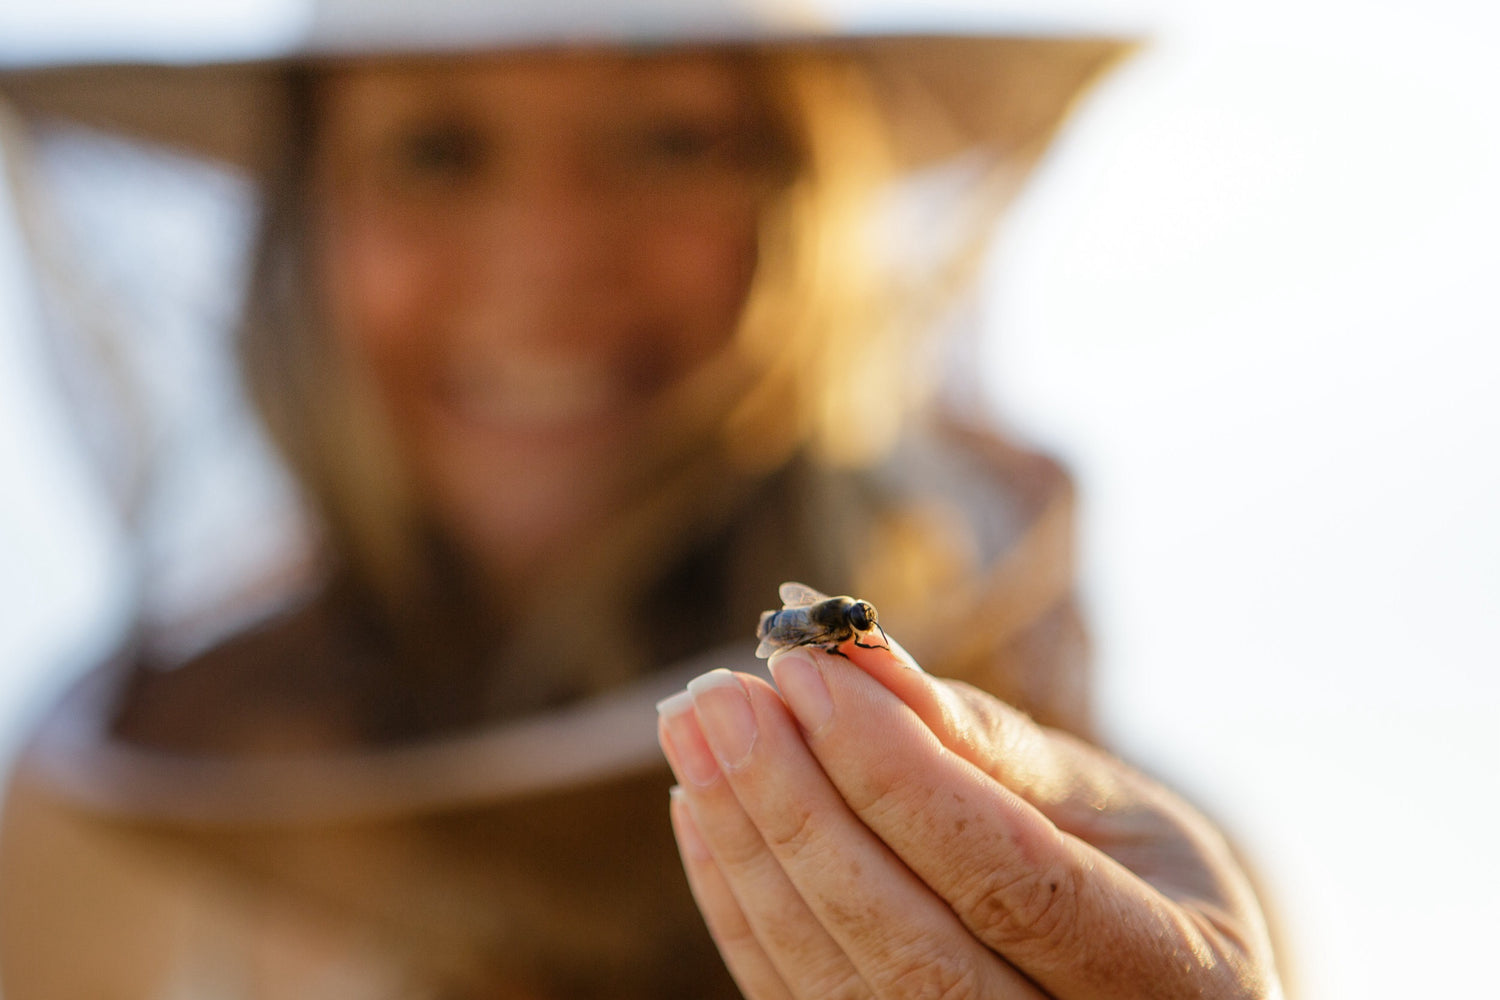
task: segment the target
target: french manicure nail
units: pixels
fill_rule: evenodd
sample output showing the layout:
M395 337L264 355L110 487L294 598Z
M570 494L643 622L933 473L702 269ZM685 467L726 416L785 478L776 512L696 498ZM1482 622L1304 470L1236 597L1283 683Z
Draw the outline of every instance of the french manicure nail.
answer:
M792 651L771 657L769 668L782 696L804 730L811 736L820 731L833 714L833 702L820 668L806 652Z
M719 767L703 735L695 714L692 695L687 690L658 702L658 709L671 750L668 756L681 779L699 787L711 785L719 776Z
M695 678L687 685L702 732L722 767L736 771L746 765L756 740L757 724L748 694L739 680L728 670L718 669Z
M656 708L659 714L663 717L679 714L692 708L692 695L684 689L656 703Z

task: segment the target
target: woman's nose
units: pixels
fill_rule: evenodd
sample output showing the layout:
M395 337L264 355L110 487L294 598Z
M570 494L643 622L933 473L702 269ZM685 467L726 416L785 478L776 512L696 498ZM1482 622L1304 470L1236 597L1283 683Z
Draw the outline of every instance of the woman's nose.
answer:
M548 283L574 284L584 280L602 280L621 262L625 229L607 194L583 165L557 160L540 160L520 166L498 180L477 206L470 223L475 232L473 247L484 263L485 278L504 288L525 288Z

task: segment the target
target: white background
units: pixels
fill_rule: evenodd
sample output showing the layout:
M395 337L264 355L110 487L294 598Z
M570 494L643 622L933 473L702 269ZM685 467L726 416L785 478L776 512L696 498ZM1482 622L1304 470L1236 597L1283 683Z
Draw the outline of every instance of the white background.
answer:
M1155 40L1084 110L999 240L987 287L986 377L1005 420L1069 459L1083 484L1085 576L1099 645L1099 699L1108 738L1121 752L1181 786L1229 827L1259 870L1290 948L1294 995L1312 998L1494 995L1486 959L1500 930L1500 867L1493 844L1500 797L1500 149L1500 14L1484 2L1159 4L1151 11ZM29 713L107 634L120 583L118 553L42 367L33 309L0 208L0 755L9 754Z

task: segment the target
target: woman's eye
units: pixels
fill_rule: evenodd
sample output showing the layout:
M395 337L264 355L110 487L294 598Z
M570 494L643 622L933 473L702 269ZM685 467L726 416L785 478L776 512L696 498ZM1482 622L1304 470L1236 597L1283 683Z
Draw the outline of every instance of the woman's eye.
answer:
M669 159L680 161L702 160L722 150L728 145L726 136L722 130L713 130L706 127L687 124L672 124L658 127L647 133L646 143L649 150Z
M440 124L413 129L398 137L392 144L391 166L398 179L421 184L439 184L459 182L471 178L484 167L487 151L482 138L472 130L460 124Z
M639 160L648 165L666 168L733 166L737 158L738 132L734 127L726 124L690 121L662 121L642 124L627 141Z

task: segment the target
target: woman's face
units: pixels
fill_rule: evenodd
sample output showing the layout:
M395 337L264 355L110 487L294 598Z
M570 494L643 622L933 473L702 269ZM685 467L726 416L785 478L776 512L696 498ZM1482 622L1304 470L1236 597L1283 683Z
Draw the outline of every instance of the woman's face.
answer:
M334 71L320 90L314 201L319 207L316 275L345 354L367 374L394 427L397 447L427 508L497 573L529 566L621 504L652 413L687 374L724 346L737 327L755 268L758 223L768 191L762 104L747 68L723 56L692 54L647 58L592 53L415 63L374 62Z

